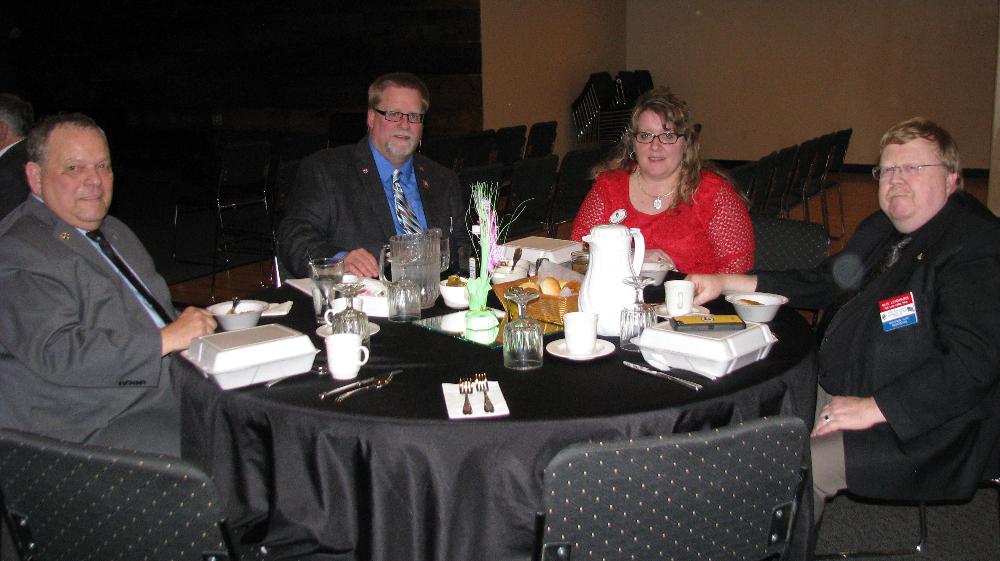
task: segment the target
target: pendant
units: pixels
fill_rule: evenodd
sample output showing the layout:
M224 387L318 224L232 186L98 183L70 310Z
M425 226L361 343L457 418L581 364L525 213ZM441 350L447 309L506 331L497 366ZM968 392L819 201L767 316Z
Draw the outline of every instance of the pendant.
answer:
M660 196L656 196L652 202L652 205L654 209L659 210L661 209L663 204Z

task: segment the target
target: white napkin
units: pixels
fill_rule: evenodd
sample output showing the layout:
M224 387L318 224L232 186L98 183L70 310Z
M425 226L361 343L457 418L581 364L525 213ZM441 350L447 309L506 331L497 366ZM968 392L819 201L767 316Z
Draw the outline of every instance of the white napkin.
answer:
M287 315L290 311L292 306L292 302L291 300L281 303L269 303L262 313L262 317L281 316Z
M472 414L466 415L462 413L466 395L460 393L458 384L442 383L442 392L450 419L470 419L488 417L506 416L510 413L509 408L504 398L498 382L489 380L489 396L495 411L489 414L484 411L484 397L482 391L475 391L468 396L472 407Z
M388 304L385 294L385 285L376 279L365 278L361 280L365 287L366 292L357 298L362 302L360 308L370 317L388 317ZM313 281L309 278L302 279L285 279L284 283L291 286L312 297Z

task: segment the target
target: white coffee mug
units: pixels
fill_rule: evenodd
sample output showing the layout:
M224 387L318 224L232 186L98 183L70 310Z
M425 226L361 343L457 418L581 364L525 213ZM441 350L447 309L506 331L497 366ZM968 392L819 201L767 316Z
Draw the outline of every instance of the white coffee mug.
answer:
M693 307L694 290L695 286L693 282L685 280L674 280L664 283L665 291L665 306L668 315L673 316L684 315L690 313Z
M330 335L325 338L328 366L333 378L339 380L349 380L357 377L360 367L368 362L369 356L369 349L361 344L361 335L354 333L340 333Z
M597 314L592 312L570 312L563 316L565 344L570 355L589 355L593 353L596 345L597 329Z

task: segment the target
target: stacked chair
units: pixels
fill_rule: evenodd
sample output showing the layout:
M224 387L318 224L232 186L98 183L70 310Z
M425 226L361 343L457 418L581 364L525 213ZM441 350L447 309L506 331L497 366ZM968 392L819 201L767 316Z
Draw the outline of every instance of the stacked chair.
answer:
M844 202L839 182L830 178L842 170L853 129L845 129L804 141L798 145L790 146L729 171L736 185L750 202L751 214L775 217L788 217L792 209L801 206L805 222L811 222L809 202L813 197L820 196L823 227L831 238L838 239L845 235ZM839 197L839 233L833 234L827 194L830 189L836 189Z

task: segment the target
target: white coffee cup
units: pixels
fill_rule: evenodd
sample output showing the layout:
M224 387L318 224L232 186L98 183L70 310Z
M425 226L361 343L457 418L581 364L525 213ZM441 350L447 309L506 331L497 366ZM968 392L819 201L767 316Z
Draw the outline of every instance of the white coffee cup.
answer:
M684 315L690 313L693 307L694 290L695 286L693 282L685 280L674 280L664 283L665 291L665 306L668 315L673 316Z
M361 344L361 335L354 333L340 333L330 335L325 338L328 366L333 378L339 380L349 380L357 377L360 367L368 362L369 356L369 350Z
M593 353L596 345L597 329L597 314L592 312L571 312L564 315L564 334L566 347L570 355L589 355Z

